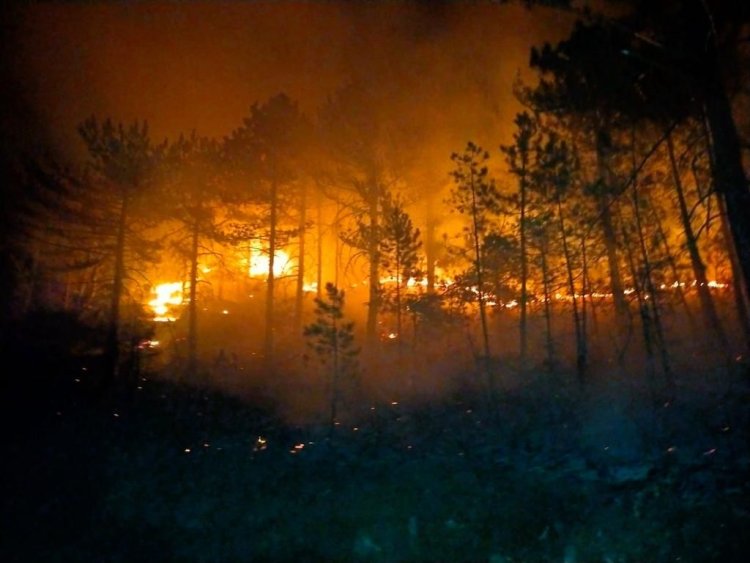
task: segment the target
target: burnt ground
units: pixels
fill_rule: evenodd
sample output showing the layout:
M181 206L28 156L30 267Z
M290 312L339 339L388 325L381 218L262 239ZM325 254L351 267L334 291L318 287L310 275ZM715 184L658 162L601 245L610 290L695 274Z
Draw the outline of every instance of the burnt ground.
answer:
M6 372L3 396L3 502L0 559L10 561L528 561L743 561L750 550L750 503L749 388L746 367L718 368L684 382L668 404L615 384L582 392L547 374L526 374L527 384L500 393L491 410L478 392L456 392L442 401L419 405L364 404L331 432L325 425L292 426L282 421L272 400L243 401L209 390L143 376L106 393L94 389L81 364L50 362L31 371L20 364ZM708 382L723 381L720 393Z

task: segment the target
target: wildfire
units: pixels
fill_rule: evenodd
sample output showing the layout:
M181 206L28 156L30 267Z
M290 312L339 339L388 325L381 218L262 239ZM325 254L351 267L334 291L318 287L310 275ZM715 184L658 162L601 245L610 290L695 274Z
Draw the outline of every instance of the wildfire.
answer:
M406 287L410 289L418 286L427 287L427 278L417 279L413 277L409 277L406 281ZM389 284L396 283L400 281L402 284L405 280L400 280L395 276L387 276L379 278L379 282L384 285Z
M148 304L154 313L154 321L161 322L174 321L175 317L169 314L172 307L182 304L183 300L183 286L182 282L169 282L156 285L152 290L152 294L156 297L150 300Z
M252 246L251 249L248 272L251 277L262 277L268 275L269 265L269 257L267 249L262 249L257 246ZM276 277L280 276L288 272L292 266L292 260L288 254L282 250L276 250L274 257L274 261L273 272Z

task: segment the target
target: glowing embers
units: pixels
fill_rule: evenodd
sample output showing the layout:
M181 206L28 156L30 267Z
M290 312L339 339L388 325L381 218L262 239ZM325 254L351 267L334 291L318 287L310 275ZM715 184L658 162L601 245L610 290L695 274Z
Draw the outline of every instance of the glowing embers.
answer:
M183 282L170 282L160 284L152 288L152 294L155 297L147 303L154 313L154 321L161 322L171 322L177 318L172 314L174 308L182 304L183 300Z
M267 247L262 247L256 239L250 247L250 255L248 272L251 277L264 277L268 275L269 269L269 252ZM293 261L285 251L277 249L274 254L273 274L276 278L291 272L293 265Z
M267 439L261 436L258 436L257 439L254 444L253 449L254 452L257 452L266 450L268 446L268 442Z

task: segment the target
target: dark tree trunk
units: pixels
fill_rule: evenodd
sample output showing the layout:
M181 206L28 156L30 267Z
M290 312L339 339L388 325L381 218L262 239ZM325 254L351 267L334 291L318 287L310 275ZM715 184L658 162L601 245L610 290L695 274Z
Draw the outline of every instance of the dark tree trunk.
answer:
M129 210L128 206L129 202L127 194L123 193L117 227L115 250L115 259L111 300L105 348L105 375L110 381L116 378L118 374L120 357L119 350L120 308L124 284L125 270L125 251L127 222Z
M563 252L566 265L568 288L571 294L574 326L576 338L576 368L578 380L580 385L585 384L587 376L587 344L585 340L585 335L582 330L582 326L576 294L573 270L572 258L567 239L566 228L561 200L558 194L557 199L558 217L563 246Z
M605 145L606 133L601 129L597 134L596 143L597 173L603 186L603 193L597 195L597 203L600 223L606 250L611 289L616 312L618 316L618 326L622 325L621 320L625 317L627 307L624 297L624 291L617 250L617 239L612 217L611 206L613 205L612 198L608 192L611 186L606 160L607 149Z
M519 326L520 340L519 344L520 354L520 364L522 368L526 365L528 353L527 314L528 290L527 292L528 271L528 267L526 243L526 205L527 201L526 158L527 153L523 153L521 173L519 177L520 199L520 251L521 271L520 312Z
M494 379L490 369L490 349L488 327L484 288L484 263L481 251L481 245L478 218L476 191L476 182L474 176L474 172L472 169L470 181L470 186L472 198L472 228L474 251L474 263L477 277L478 301L482 333L483 351L482 365L488 385L491 405L494 401Z
M188 320L187 351L188 355L187 362L187 375L189 379L194 379L197 374L197 316L198 312L197 299L198 264L200 226L199 221L196 219L192 226L190 256L190 266L188 316Z
M638 273L638 268L635 261L632 245L628 244L628 238L623 225L623 234L625 241L625 252L633 281L633 288L637 303L641 322L641 327L646 357L646 362L647 368L646 372L651 395L654 402L657 396L655 359L653 329L651 315L644 296L641 282Z
M366 337L370 350L373 351L377 336L377 319L380 306L380 286L379 274L380 270L379 233L379 214L380 200L378 188L374 181L370 188L370 195L368 203L368 211L370 223L370 234L368 243L369 271L369 296L366 325Z
M708 81L708 89L705 101L705 111L710 131L714 164L713 172L716 189L723 197L726 204L727 216L743 279L746 295L750 295L750 193L747 180L743 168L739 138L733 116L730 103L716 68L710 74Z
M726 215L726 211L724 203L719 196L718 200L720 208L721 225L722 233L727 253L730 258L732 277L732 286L738 322L744 338L744 345L747 352L750 353L750 315L748 311L748 301L744 286L742 282L742 273L738 260L737 253L732 240L730 229Z
M728 340L719 319L713 299L711 295L706 274L706 268L700 255L696 237L693 231L682 182L674 151L674 146L671 134L667 136L667 147L674 185L678 201L679 214L694 276L697 283L696 287L698 294L705 325L714 337L718 346L726 353L728 349Z
M299 240L298 263L295 306L295 330L300 333L302 326L302 322L304 303L304 287L305 265L306 222L307 203L306 198L307 192L304 184L301 189L300 200L299 221L298 225L299 233Z
M427 290L428 294L434 294L435 288L435 269L436 265L435 248L435 240L436 220L434 214L434 204L432 196L428 196L427 201L426 223L424 244L426 265Z
M278 189L275 171L271 183L270 217L268 271L267 278L265 319L265 342L264 346L265 360L268 368L272 368L274 364L274 331L275 327L274 316L274 294L275 276L274 271L276 247L276 237L278 205Z
M317 233L317 253L316 276L316 295L319 300L322 297L323 283L322 279L323 275L323 229L322 196L318 194L316 211Z
M541 250L541 262L543 283L545 328L546 334L545 344L547 364L549 369L553 367L555 360L554 343L552 331L552 323L551 300L549 267L547 261L547 244L543 238Z
M641 217L640 204L638 193L638 181L633 181L633 205L637 234L643 268L642 278L644 282L640 283L641 292L645 291L649 301L643 301L642 306L650 310L648 317L652 324L654 340L654 344L657 346L664 376L670 391L675 386L661 320L661 312L659 308L659 297L653 282L651 261L646 243ZM648 336L644 330L644 337ZM634 280L636 274L634 270Z
M653 212L652 217L657 229L659 240L664 248L667 261L675 281L677 285L676 288L679 298L692 329L695 328L695 319L692 311L687 301L681 275L678 270L674 255L670 246L660 218L657 213Z

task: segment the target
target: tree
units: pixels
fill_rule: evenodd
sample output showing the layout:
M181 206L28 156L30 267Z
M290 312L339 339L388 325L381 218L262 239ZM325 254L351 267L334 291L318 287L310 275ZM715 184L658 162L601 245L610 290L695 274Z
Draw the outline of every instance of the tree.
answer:
M386 115L376 94L362 83L352 83L339 90L322 106L319 117L321 139L328 150L329 170L327 182L334 192L331 197L342 204L356 219L356 236L346 236L345 242L352 244L368 261L368 282L369 290L365 336L369 351L374 352L377 334L377 319L381 308L380 291L380 273L381 267L380 244L381 225L384 199L388 191L397 184L404 152L393 140L398 137L392 133L398 126Z
M131 224L136 208L143 203L143 198L153 186L152 181L155 168L163 152L163 146L152 144L147 123L134 122L128 126L114 123L109 119L101 122L93 116L80 124L78 131L89 152L88 168L94 176L92 180L105 190L107 195L106 221L111 225L113 238L112 253L113 266L111 284L111 293L105 349L105 373L113 378L117 375L119 364L119 335L121 302L124 290L127 266L126 261L127 250L133 243Z
M535 183L554 205L559 228L559 234L566 268L568 291L571 299L576 341L576 366L579 383L583 384L586 380L588 355L588 349L584 322L579 309L574 270L575 266L573 249L570 240L572 233L566 211L566 205L571 197L572 188L579 182L577 177L578 161L572 148L554 132L549 132L544 139L537 140L535 147L537 167L534 172Z
M707 121L713 162L712 173L715 187L725 200L731 232L743 274L746 294L750 294L750 191L743 167L739 136L730 101L731 91L737 87L735 77L740 75L739 68L742 63L739 47L743 31L750 22L750 8L746 2L721 2L714 0L670 0L663 2L631 2L632 10L622 21L632 34L630 56L641 60L660 87L674 98L676 92L682 92L681 99L688 99L691 114Z
M698 240L692 225L681 174L675 154L675 146L670 132L667 137L667 152L678 205L680 219L694 277L701 307L705 327L713 336L718 347L726 354L728 350L728 340L720 321L708 284L705 265L698 247Z
M668 0L661 2L632 0L623 4L629 8L624 15L613 17L601 12L587 14L587 18L595 23L587 27L579 23L570 39L557 48L569 45L576 35L600 35L616 37L617 41L596 41L574 52L570 49L560 58L548 44L542 51L533 52L532 63L543 71L562 77L567 69L578 66L587 60L601 61L600 67L581 82L591 94L588 98L567 88L566 100L592 100L595 105L629 113L630 118L680 121L689 115L707 123L714 185L724 201L737 261L743 274L744 292L750 295L750 192L746 175L743 169L740 138L731 103L731 95L737 88L740 68L748 63L741 50L742 34L750 20L750 6L745 2L721 2L714 0ZM548 83L544 89L546 93L555 91ZM568 76L565 85L574 83Z
M527 111L517 114L514 121L517 130L514 134L514 145L501 146L501 150L505 155L511 173L518 178L518 207L519 217L518 221L519 237L520 281L520 319L519 323L520 343L520 356L521 366L525 365L528 352L527 313L528 291L527 287L528 281L527 230L527 213L530 172L531 141L537 130L537 126L534 119Z
M415 228L401 201L388 198L385 203L383 216L382 235L380 243L380 251L383 269L393 283L385 287L383 296L386 309L396 313L396 331L398 339L399 356L403 349L403 336L402 318L406 308L405 294L407 289L409 280L417 278L418 252L421 247L420 234L419 229Z
M490 389L490 394L494 393L494 383L489 369L490 349L486 308L487 307L486 262L483 250L485 239L490 234L493 219L499 210L499 195L494 182L490 177L486 163L489 159L489 153L470 141L462 154L454 153L450 156L456 167L451 174L455 184L452 188L449 201L455 210L468 218L469 225L463 228L470 246L472 272L476 280L476 297L478 304L482 334L483 365Z
M283 232L281 228L285 213L292 204L292 190L300 175L301 164L303 160L304 146L309 134L309 124L296 103L284 94L278 94L262 104L254 104L240 128L234 131L226 143L225 149L230 159L244 169L253 189L246 199L266 208L268 268L266 286L265 335L264 342L265 358L270 368L274 363L275 311L275 264L280 238L297 232L293 228ZM298 292L302 289L298 284Z
M336 425L339 406L342 398L342 385L345 379L355 377L357 372L357 358L360 350L354 346L354 322L344 320L345 293L330 282L326 284L324 297L315 299L315 322L304 327L304 335L308 340L308 344L315 352L322 364L329 367L329 386L330 392L329 407L329 421L331 429Z
M187 337L187 376L193 378L197 375L198 329L198 310L199 259L209 250L204 246L207 241L222 239L218 206L222 201L222 185L221 155L219 143L212 139L200 137L194 133L187 137L181 137L169 146L166 152L164 178L165 211L168 218L181 225L180 232L175 235L174 245L179 255L185 258L189 266L188 332Z
M621 51L628 47L627 39L618 29L596 25L587 26L578 21L570 37L553 47L549 44L532 49L530 66L540 73L539 85L525 93L526 101L538 111L554 115L567 122L570 130L577 129L581 137L581 146L587 145L593 154L595 173L589 193L597 205L597 220L605 244L610 283L615 305L621 324L627 309L618 252L620 245L613 216L617 201L618 187L613 172L613 159L617 151L616 134L628 113L641 105L639 87L640 65L622 56Z

